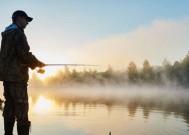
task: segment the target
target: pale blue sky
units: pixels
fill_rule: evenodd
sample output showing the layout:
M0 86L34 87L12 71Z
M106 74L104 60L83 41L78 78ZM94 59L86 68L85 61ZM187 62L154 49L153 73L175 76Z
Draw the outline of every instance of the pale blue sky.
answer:
M64 31L69 40L73 38L78 40L85 41L92 39L100 38L112 35L129 32L135 29L140 26L150 23L155 19L177 19L181 17L189 16L189 0L47 0L43 1L35 0L21 0L17 1L13 0L5 1L6 0L1 0L0 8L0 12L2 17L1 29L3 29L6 25L10 23L10 19L12 12L18 9L23 9L30 15L35 18L33 20L38 22L38 27L52 27L52 25L56 25L54 27L55 31L59 30Z
M48 61L56 61L58 57L69 57L65 59L63 58L63 62L70 63L75 62L79 63L79 60L70 57L67 53L72 54L80 48L88 45L87 44L113 37L119 35L128 34L133 32L140 28L145 27L149 27L153 25L154 21L158 20L165 21L179 21L189 17L189 0L46 0L42 1L36 0L21 0L17 1L13 0L0 0L0 18L1 16L0 30L3 31L5 27L11 23L11 16L14 11L20 9L26 11L28 15L35 19L29 25L26 29L26 33L28 37L29 42L33 52L42 59L47 60L42 57L49 55ZM189 44L185 49L188 50L189 48Z

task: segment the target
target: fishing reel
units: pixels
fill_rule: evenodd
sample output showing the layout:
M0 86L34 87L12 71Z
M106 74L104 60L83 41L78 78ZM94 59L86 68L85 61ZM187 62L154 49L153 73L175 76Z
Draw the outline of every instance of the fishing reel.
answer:
M40 69L37 69L37 73L44 74L45 72L46 71L42 68L38 68Z

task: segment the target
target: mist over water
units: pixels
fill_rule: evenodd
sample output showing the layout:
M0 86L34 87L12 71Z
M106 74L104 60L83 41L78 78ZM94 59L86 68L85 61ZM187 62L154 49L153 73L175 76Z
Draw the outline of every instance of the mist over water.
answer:
M169 134L182 134L184 135L188 133L189 125L189 90L179 87L174 84L165 86L139 85L130 85L126 84L118 85L92 85L94 86L72 84L68 86L62 85L57 85L53 87L42 86L37 88L32 85L29 85L30 89L30 94L36 96L37 101L38 95L42 95L57 102L61 109L63 107L65 108L65 112L58 112L58 115L63 116L70 118L74 118L81 115L87 119L80 119L79 125L87 121L91 121L87 124L95 126L99 130L98 135L103 133L108 134L110 130L113 134L118 133L116 134L120 135L128 133L132 133L137 135L141 132L141 135L150 134L158 135L161 131L161 134L165 134L165 132ZM87 125L85 131L92 135L96 134L95 130ZM110 118L113 120L111 124L107 124L110 122ZM120 126L124 123L126 128ZM102 122L105 118L107 122ZM83 106L83 109L82 109L78 106ZM94 118L90 118L91 114ZM156 131L157 129L161 129L160 131ZM120 124L116 124L115 120L116 121ZM74 121L71 126L75 124ZM159 125L155 123L162 123ZM128 115L128 121L126 115ZM101 123L105 123L103 126ZM142 128L140 128L142 123ZM180 126L175 126L178 124ZM104 111L106 112L104 115Z
M29 86L29 93L35 97L39 95L44 95L54 99L61 102L79 103L90 104L104 104L109 106L116 105L120 105L138 107L148 107L152 109L157 109L174 112L185 113L189 113L189 108L188 110L189 102L189 93L188 89L185 89L174 84L165 86L145 85L130 85L126 84L116 85L91 85L93 86L85 85L81 85L76 84L68 85L57 85L52 87L48 85L43 85L36 87L31 83Z

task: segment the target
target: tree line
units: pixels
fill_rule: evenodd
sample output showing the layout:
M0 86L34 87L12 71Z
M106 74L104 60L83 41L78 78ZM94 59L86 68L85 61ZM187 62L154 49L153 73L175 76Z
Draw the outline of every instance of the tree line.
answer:
M93 85L97 84L102 85L110 84L114 85L118 84L122 84L147 85L145 84L152 85L165 85L168 83L173 83L173 82L177 85L179 85L185 87L189 87L189 54L187 54L183 60L177 61L176 61L172 64L167 60L166 59L163 61L161 66L152 66L148 60L144 60L143 65L141 68L137 67L137 66L133 61L129 62L128 66L124 68L126 69L125 70L119 71L114 70L109 64L108 68L105 71L101 72L98 71L94 69L95 70L89 69L85 69L82 71L78 71L75 69L71 69L65 66L63 70L59 70L55 76L51 76L45 79L48 84L74 84L80 84ZM35 74L33 78L34 79L36 79Z
M185 87L189 87L189 54L187 54L184 59L179 61L175 61L174 64L171 64L168 60L164 59L163 63L162 61L162 66L151 66L148 60L144 60L142 69L138 69L135 63L131 61L128 66L127 69L128 69L127 74L128 72L129 81L133 83L142 83L157 84L161 84L159 85L165 84L169 82L173 82L177 84L178 85Z

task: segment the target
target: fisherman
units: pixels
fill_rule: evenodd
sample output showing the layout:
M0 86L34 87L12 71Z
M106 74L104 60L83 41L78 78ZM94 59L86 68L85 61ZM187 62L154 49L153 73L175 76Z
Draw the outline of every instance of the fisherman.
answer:
M4 122L4 127L5 135L13 135L13 129L15 121L16 119L17 123L17 129L18 135L29 135L29 130L31 123L28 118L28 112L29 108L27 88L27 83L29 79L28 72L29 68L34 69L37 67L43 67L46 65L37 59L30 51L30 49L24 30L28 24L30 22L34 19L30 17L23 11L18 10L13 13L12 18L13 23L7 27L3 33L2 31L2 38L0 54L0 81L3 81L4 90L5 104L3 112Z

